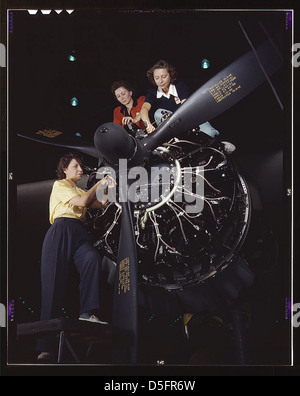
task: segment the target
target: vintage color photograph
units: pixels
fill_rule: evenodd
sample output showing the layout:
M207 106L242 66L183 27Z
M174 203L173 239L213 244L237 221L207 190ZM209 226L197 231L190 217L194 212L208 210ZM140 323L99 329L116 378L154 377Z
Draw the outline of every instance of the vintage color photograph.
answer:
M7 163L9 179L7 185L7 366L110 366L183 367L188 371L198 367L293 366L293 327L291 323L293 280L291 232L293 227L291 211L293 111L291 47L293 40L293 10L109 9L26 9L7 10Z

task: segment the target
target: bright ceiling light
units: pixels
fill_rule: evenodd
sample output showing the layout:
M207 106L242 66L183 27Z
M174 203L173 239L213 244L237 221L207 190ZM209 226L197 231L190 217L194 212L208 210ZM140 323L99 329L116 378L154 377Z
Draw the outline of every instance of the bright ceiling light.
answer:
M210 63L209 60L205 59L203 59L201 63L202 68L204 69L208 69L210 67Z
M78 104L78 99L75 97L73 97L70 102L70 104L74 107L76 107Z

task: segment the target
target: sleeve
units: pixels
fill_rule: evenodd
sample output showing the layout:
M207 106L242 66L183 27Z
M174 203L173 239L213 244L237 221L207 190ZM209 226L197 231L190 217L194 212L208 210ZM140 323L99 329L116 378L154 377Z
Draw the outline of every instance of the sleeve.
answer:
M152 89L149 89L146 95L145 102L149 103L151 106L155 103L156 99L156 91Z
M143 105L145 101L145 96L142 96L137 99L137 105L135 110L135 115L140 112ZM140 129L144 129L146 128L144 123L141 119L137 124L137 125Z
M64 204L68 203L73 197L80 195L78 192L73 189L69 183L63 180L59 180L54 183L53 188L52 194L56 199Z
M141 112L140 111L144 103L146 98L144 97L146 96L142 96L137 99L137 104L136 108L137 112Z
M179 82L176 88L179 91L177 91L181 101L188 98L190 94L189 89L185 82L181 81L182 82Z
M121 108L122 107L118 107L114 109L113 118L113 122L118 124L122 126L122 120L124 116L125 115L122 115L120 110Z

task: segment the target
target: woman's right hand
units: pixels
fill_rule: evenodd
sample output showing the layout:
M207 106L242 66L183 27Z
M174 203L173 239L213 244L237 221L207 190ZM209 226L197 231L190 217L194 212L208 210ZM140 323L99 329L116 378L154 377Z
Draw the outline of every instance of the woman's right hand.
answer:
M116 182L110 175L106 175L106 176L102 178L102 179L98 181L98 185L104 188L108 187L109 188L114 188L116 186Z
M102 178L102 179L97 182L98 186L104 188L109 187L107 188L112 188L116 186L116 182L115 181L111 176L107 175Z
M153 132L155 129L155 128L151 123L149 117L149 112L151 108L151 104L147 102L144 102L140 112L141 119L143 122L146 128L146 132L149 134Z
M122 122L122 124L127 125L130 123L134 122L133 118L131 117L123 117Z
M155 127L150 123L148 123L146 129L146 130L148 134L152 133L155 129Z
M106 176L107 181L108 185L107 183L108 188L112 188L116 187L117 184L113 177L109 175Z
M97 183L98 187L102 187L100 188L105 189L108 185L108 181L106 176L104 177L100 180Z

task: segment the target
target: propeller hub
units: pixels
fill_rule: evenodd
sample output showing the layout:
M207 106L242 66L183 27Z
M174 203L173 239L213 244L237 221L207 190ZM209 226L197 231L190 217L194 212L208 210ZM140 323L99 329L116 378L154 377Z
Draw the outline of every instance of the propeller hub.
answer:
M143 163L146 153L139 142L126 132L124 128L118 124L114 123L107 123L98 127L94 135L94 144L96 148L102 155L106 162L112 165L118 166L119 159L127 159L130 165L139 165Z

